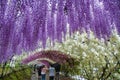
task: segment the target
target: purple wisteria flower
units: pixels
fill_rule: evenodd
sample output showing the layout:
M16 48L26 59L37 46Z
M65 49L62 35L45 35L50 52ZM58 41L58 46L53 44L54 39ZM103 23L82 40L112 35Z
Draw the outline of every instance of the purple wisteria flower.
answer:
M101 38L101 37L106 38L110 36L112 28L113 30L115 27L120 35L120 0L0 0L0 56L0 63L7 60L9 57L15 54L21 54L23 50L24 51L30 51L35 49L39 47L38 43L41 41L43 45L39 45L45 48L46 46L46 41L48 38L53 42L56 40L60 42L62 42L62 38L66 35L66 31L67 31L66 25L69 24L69 30L70 34L75 33L73 32L78 31L82 32L82 30L88 31L91 30L95 33L96 37Z

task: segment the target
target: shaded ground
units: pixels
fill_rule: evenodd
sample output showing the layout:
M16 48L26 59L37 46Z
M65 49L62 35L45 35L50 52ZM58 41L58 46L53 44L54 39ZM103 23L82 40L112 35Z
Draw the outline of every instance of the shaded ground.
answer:
M31 80L38 80L37 76L38 76L37 72L33 72L33 74L31 76ZM60 80L73 80L73 79L69 77L65 77L64 75L60 75ZM47 73L46 76L46 80L49 80L49 75L48 74L50 73Z

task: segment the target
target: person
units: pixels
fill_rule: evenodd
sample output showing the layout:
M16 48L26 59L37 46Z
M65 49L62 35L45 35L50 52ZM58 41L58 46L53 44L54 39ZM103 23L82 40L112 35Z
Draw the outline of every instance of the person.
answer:
M59 80L60 78L59 79L60 75L59 76L61 65L59 63L55 63L52 65L55 69L55 73L56 72L55 76L56 76L55 80Z
M55 74L55 69L56 68L52 67L52 65L50 65L49 70L49 80L54 80Z
M33 64L33 69L34 73L35 73L37 66L37 64L35 64L34 66Z
M31 76L31 80L37 80L36 72L36 68L37 64L30 66L33 68L32 75ZM32 66L33 66L34 67L32 67Z
M43 66L43 64L39 63L41 64L38 64L36 65L37 71L38 80L41 80L41 70Z
M42 69L41 70L41 80L46 80L46 74L48 69L47 66L43 65Z
M41 72L42 66L39 66L38 69L38 80L41 80Z

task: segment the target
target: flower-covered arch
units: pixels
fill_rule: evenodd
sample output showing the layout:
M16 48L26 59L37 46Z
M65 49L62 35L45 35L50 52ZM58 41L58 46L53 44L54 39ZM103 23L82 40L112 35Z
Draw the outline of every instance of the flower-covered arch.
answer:
M41 51L29 56L26 58L22 60L22 63L26 64L30 62L35 60L40 61L44 63L44 62L47 63L56 63L63 64L67 63L71 66L74 66L74 62L75 58L60 51L52 50L47 50L45 51ZM51 60L51 61L50 62L50 60Z

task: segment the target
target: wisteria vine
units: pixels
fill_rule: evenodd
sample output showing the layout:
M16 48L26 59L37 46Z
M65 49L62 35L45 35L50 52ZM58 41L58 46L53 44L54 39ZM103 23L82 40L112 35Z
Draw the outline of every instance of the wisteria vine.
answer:
M35 49L39 46L37 42L42 41L42 45L45 49L47 39L50 38L53 43L56 39L61 42L63 37L66 35L66 31L67 31L66 25L69 24L69 30L70 34L74 33L76 31L80 31L85 30L87 31L92 30L98 38L103 37L105 38L110 36L112 28L116 28L119 34L120 32L120 23L119 25L120 19L120 0L0 0L0 56L0 63L5 61L9 58L15 54L21 54L23 50L24 51L30 51Z

